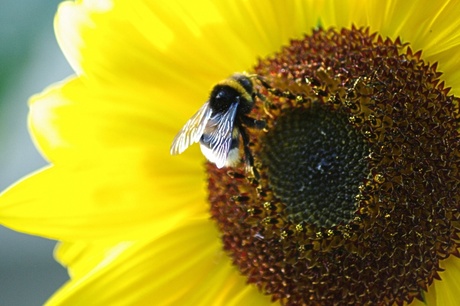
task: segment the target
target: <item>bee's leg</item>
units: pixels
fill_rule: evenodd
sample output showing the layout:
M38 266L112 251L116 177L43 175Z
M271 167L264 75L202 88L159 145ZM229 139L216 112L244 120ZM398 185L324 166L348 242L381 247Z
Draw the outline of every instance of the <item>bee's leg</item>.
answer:
M260 179L258 178L260 177L258 172L254 166L254 160L252 154L250 150L249 145L246 141L247 140L243 140L244 150L244 156L245 166L246 172L251 173L253 174L256 179ZM247 132L242 132L242 134L243 138L247 136L246 133Z
M266 124L267 123L263 120L258 120L248 116L244 116L244 115L240 117L241 123L250 128L258 129L262 129L265 128Z
M246 171L248 172L252 172L255 178L259 180L260 176L258 172L254 166L254 159L250 150L249 145L250 140L246 130L242 127L240 126L239 130L243 141L244 155L244 159L246 167Z

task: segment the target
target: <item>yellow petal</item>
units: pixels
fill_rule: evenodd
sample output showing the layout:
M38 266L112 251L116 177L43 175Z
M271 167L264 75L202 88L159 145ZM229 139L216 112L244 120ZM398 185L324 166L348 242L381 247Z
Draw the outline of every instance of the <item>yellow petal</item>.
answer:
M96 241L98 242L73 242L59 243L55 250L55 257L63 266L67 267L70 277L75 280L84 278L86 274L91 272L94 269L99 269L108 264L117 256L133 245L133 242L120 242L101 240Z
M458 305L458 294L460 291L460 259L451 255L449 258L445 260L440 262L440 265L445 271L439 273L442 280L441 281L435 280L434 284L436 296L436 305L442 306L446 305ZM431 286L427 292L430 293Z
M61 3L54 22L55 25L56 35L61 48L66 56L68 62L77 74L81 74L82 72L81 63L83 60L79 51L86 45L83 38L78 31L82 28L90 29L94 27L94 23L92 20L92 14L100 14L109 11L112 7L112 1L108 0L97 0L95 1L66 1ZM74 26L76 25L81 25L78 27Z
M93 156L107 153L101 151L114 148L127 147L157 147L156 155L164 157L169 156L169 147L175 135L187 118L186 112L194 114L192 108L185 107L184 112L168 103L162 103L170 100L167 94L158 92L154 95L161 100L152 101L148 95L138 94L133 89L126 91L126 88L90 88L82 80L77 78L52 87L43 93L32 98L30 104L29 126L37 144L45 155L52 161L73 160L75 156ZM193 154L188 156L199 157Z
M221 250L220 242L216 238L218 234L213 224L206 220L179 225L176 230L155 240L149 241L128 242L115 245L111 248L96 248L62 244L56 255L72 266L76 264L81 268L84 257L94 257L99 258L103 252L107 251L104 261L94 260L92 270L87 263L86 274L72 280L67 284L49 301L48 305L81 305L88 301L93 305L149 305L154 301L156 305L225 305L227 301L232 301L236 295L239 301L249 301L248 296L256 300L268 303L269 298L259 293L255 289L247 291L243 289L246 285L244 279L230 264L229 260Z
M169 155L167 160L160 158L155 158L156 148L139 150L124 149L107 151L107 155L99 158L75 160L64 165L51 166L23 180L1 195L0 218L3 224L17 230L62 240L91 239L98 239L102 237L138 237L145 235L151 237L162 233L174 227L183 220L207 214L200 162L196 160L182 159L173 160Z
M222 17L215 13L214 5L199 4L173 1L161 2L132 1L132 2L115 1L111 9L103 13L97 9L90 7L90 0L77 3L67 2L61 5L55 23L58 40L71 61L77 63L83 73L89 76L93 82L118 84L135 83L162 88L179 89L175 85L178 80L182 80L188 90L200 84L200 80L209 79L209 73L222 75L222 63L228 67L228 63L220 62L220 55L213 52L216 45L209 41L200 39L204 27L217 23L223 24ZM230 41L225 40L227 46L239 47ZM197 37L203 43L196 43ZM233 72L234 67L225 73ZM85 14L85 19L79 16ZM188 72L193 72L192 78ZM236 58L232 62L239 62Z

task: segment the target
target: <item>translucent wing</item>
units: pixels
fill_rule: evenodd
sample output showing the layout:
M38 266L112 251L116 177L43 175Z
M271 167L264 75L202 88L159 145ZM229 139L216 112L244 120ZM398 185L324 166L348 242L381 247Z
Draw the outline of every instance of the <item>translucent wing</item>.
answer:
M234 138L233 132L236 114L239 103L236 102L231 104L228 110L222 113L220 111L210 118L200 142L202 151L206 158L210 161L216 164L219 169L226 165L228 154L232 147L232 142ZM235 136L238 137L239 133Z
M171 146L170 150L170 154L173 155L181 154L184 151L192 144L200 141L200 139L211 116L212 112L208 101L188 120L184 126L178 133L174 139Z

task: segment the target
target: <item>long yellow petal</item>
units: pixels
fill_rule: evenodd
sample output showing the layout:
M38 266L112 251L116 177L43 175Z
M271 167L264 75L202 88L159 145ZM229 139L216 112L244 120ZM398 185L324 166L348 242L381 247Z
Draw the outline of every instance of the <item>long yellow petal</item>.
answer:
M174 108L164 101L170 101L171 97L166 93L157 92L151 95L147 93L139 94L131 88L106 88L100 89L88 87L81 78L68 80L65 84L54 85L43 93L32 98L30 104L29 126L37 144L45 155L52 161L58 161L72 160L77 155L96 156L109 149L127 147L150 147L155 146L157 150L155 156L160 156L164 158L169 155L169 146L180 127L196 109L189 107ZM186 156L200 157L192 154Z
M104 240L99 240L96 242L85 242L81 241L77 242L71 242L59 243L55 250L55 257L61 264L67 268L71 279L76 280L80 278L85 278L85 275L96 269L100 269L104 266L110 264L113 258L117 256L132 246L133 242L124 241L126 242Z
M73 265L83 266L81 257L100 257L103 252L107 252L102 261L94 260L92 270L90 264L86 264L85 276L69 282L49 301L48 305L81 305L90 301L94 305L148 305L152 303L156 305L224 305L228 301L233 301L236 295L239 301L249 301L244 293L240 293L246 285L244 279L231 265L227 257L222 253L220 243L216 238L218 234L213 224L206 220L180 225L176 230L164 236L152 241L127 242L115 245L111 248L94 248L75 245L62 245L56 254L69 265L71 270ZM270 298L257 293L257 289L252 289L259 297L255 300L268 304ZM92 262L87 258L86 263Z
M96 239L111 237L151 237L168 231L182 221L207 214L203 182L200 173L195 169L201 165L198 160L180 159L174 160L169 155L167 160L160 158L154 158L156 147L151 149L133 150L128 149L107 151L107 155L96 159L84 159L62 165L51 166L25 179L5 192L1 197L0 218L3 224L14 229L66 241Z
M436 301L438 306L445 305L458 305L458 292L460 292L460 285L459 281L460 277L460 259L456 257L450 256L448 259L441 262L440 265L445 271L439 273L441 281L435 280L434 285L436 293Z

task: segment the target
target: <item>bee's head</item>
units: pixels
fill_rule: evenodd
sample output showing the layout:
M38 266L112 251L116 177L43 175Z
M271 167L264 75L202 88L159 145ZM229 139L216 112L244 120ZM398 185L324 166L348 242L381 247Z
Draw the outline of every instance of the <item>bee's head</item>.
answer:
M216 112L223 112L229 109L230 105L234 103L239 103L238 110L239 113L247 114L251 111L254 102L253 95L254 92L251 77L245 74L237 73L218 83L211 92L210 98L209 100L212 110Z
M231 104L235 103L239 99L240 93L233 88L227 85L216 85L213 89L211 93L209 101L210 101L210 105L213 111L218 112L224 112L228 110Z

